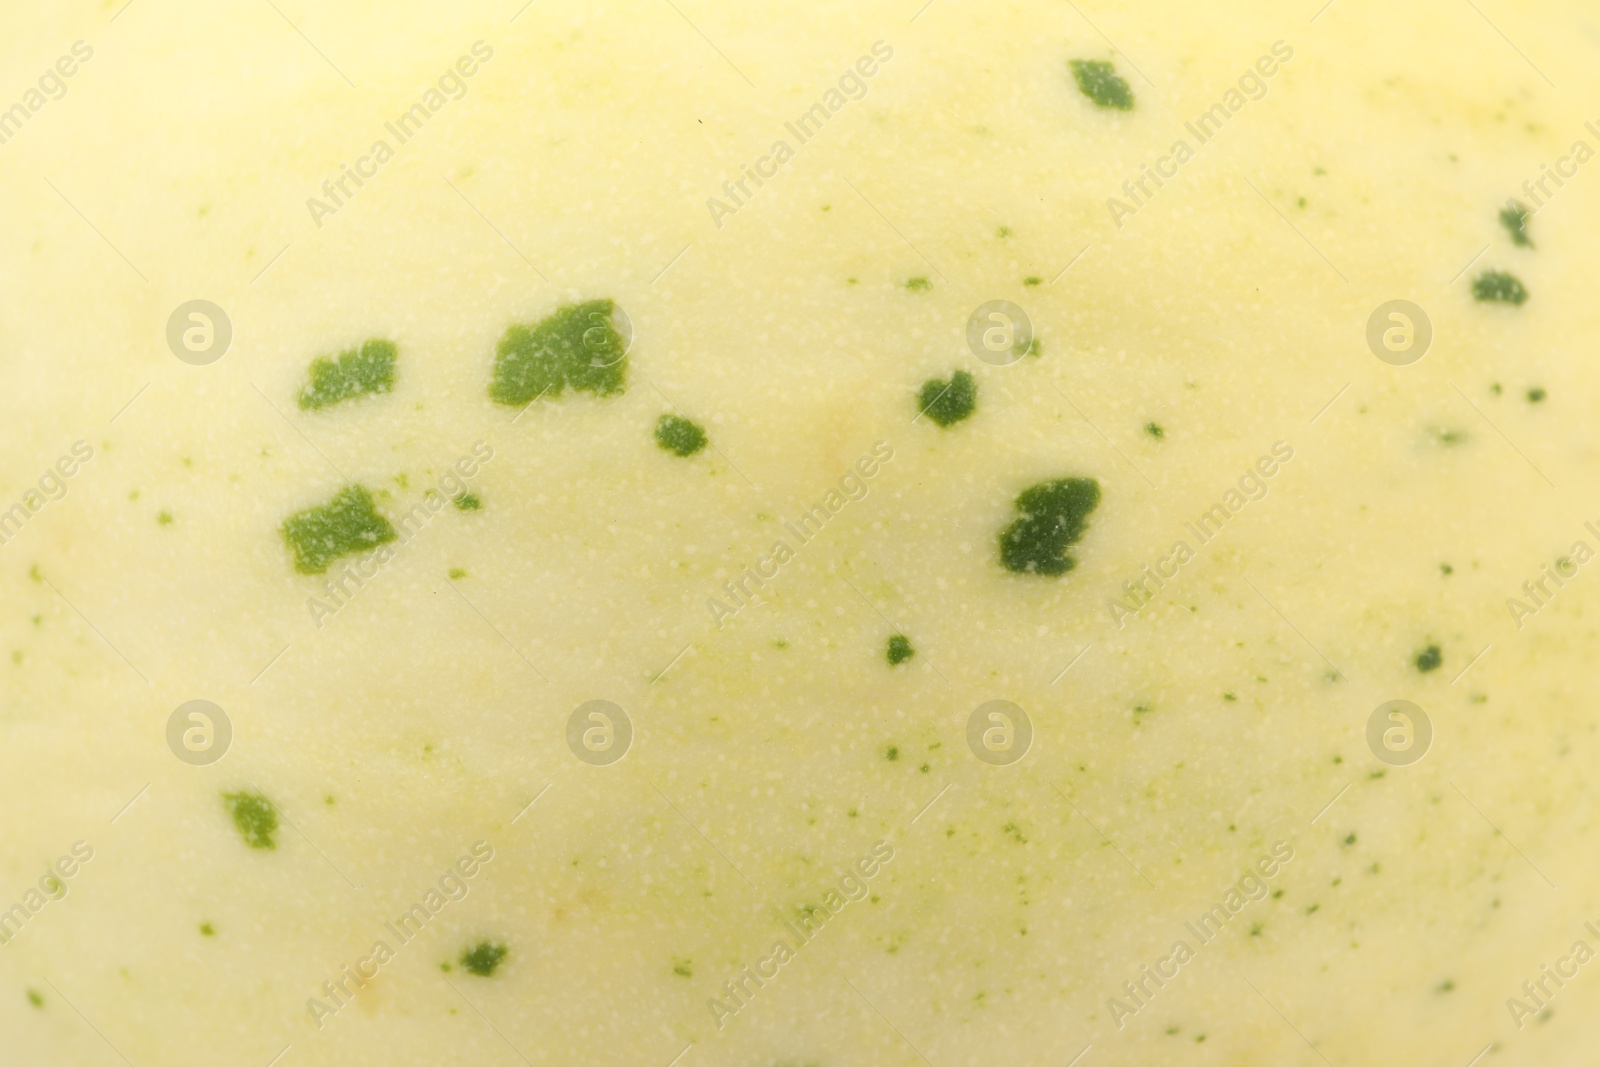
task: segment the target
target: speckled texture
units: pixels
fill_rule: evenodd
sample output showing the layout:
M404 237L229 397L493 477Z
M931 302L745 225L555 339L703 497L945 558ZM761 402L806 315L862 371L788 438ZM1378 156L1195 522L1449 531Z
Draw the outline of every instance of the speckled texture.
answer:
M1593 1053L1600 977L1589 964L1519 1031L1505 1002L1600 924L1593 806L1598 578L1587 564L1520 620L1506 604L1600 525L1595 233L1600 164L1584 163L1512 243L1498 212L1589 133L1600 27L1582 3L1232 6L897 3L552 5L139 1L17 8L0 38L7 103L81 39L94 55L0 150L8 222L0 242L0 508L58 493L0 545L0 908L53 894L0 949L0 1061L79 1065L661 1064L681 1067L1012 1062L1096 1065L1469 1063L1581 1065ZM505 407L487 394L498 339L570 302L612 299L632 322L625 392ZM336 611L314 611L329 576L297 575L279 525L349 482L366 485L401 536ZM1095 478L1103 497L1064 577L1007 574L996 545L1024 488L1056 478ZM306 206L480 40L493 56L320 227ZM1154 966L1281 841L1293 858L1119 1030L1107 1001ZM312 360L376 336L398 345L394 390L307 413L295 405ZM1036 739L1022 763L991 767L966 751L968 715L995 698L1027 709ZM967 316L990 299L1026 308L1040 355L996 366L967 350ZM1424 706L1435 736L1421 763L1387 767L1366 748L1367 717L1391 698ZM1392 298L1426 307L1435 339L1420 363L1391 367L1366 350L1367 317ZM209 367L179 362L164 341L173 308L200 297L228 310L233 345ZM233 747L211 766L177 760L165 741L173 708L201 697L227 710ZM574 758L568 717L593 698L626 709L633 750L607 767ZM1281 41L1294 54L1181 165L1168 147ZM960 368L978 380L976 411L947 430L917 418L917 389ZM804 144L786 130L880 42L894 51ZM1072 82L1071 59L1110 60L1135 93L1132 111L1097 109ZM280 815L273 850L248 847L221 795L261 792ZM712 447L687 462L657 447L651 428L667 409L704 424ZM1472 300L1474 276L1510 270L1530 293L1521 306ZM734 212L707 207L746 166L779 169ZM308 1006L349 966L378 974L335 1013ZM778 970L733 1013L709 1005L746 967ZM1146 164L1177 173L1136 206L1122 189ZM490 977L462 970L462 954L485 942L508 950ZM1147 568L1175 575L1146 606L1126 599ZM1217 504L1231 517L1205 545L1186 530ZM918 656L887 670L884 635L900 632ZM830 517L804 544L787 527L816 505ZM388 929L419 903L427 917L404 943ZM791 926L836 911L804 945ZM470 489L481 510L443 506Z

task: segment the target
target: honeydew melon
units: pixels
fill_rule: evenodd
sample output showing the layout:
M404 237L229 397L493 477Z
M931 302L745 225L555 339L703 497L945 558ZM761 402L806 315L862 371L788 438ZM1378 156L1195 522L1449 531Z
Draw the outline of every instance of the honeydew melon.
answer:
M1598 1032L1600 924L1591 768L1596 757L1596 364L1596 18L1579 2L1163 6L917 3L547 5L120 1L17 8L1 41L0 182L8 206L0 307L0 633L0 1061L14 1064L750 1064L1584 1064Z

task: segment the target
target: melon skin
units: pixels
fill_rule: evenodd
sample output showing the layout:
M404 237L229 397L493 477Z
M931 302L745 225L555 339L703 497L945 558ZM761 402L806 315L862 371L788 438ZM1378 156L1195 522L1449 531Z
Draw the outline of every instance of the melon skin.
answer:
M1595 755L1592 600L1593 312L1593 18L1583 5L1192 9L858 4L550 9L481 4L236 7L145 0L18 11L0 48L23 110L0 147L13 230L0 245L0 414L12 433L0 455L0 747L0 1026L18 1063L573 1063L786 1064L966 1062L1233 1063L1582 1063L1596 1028L1586 949L1599 946L1587 765ZM512 326L609 299L628 319L626 388L501 405L491 394L497 348ZM999 543L1030 486L1093 478L1101 494L1060 575L1008 572ZM354 483L399 533L381 562L357 553L303 575L280 529ZM393 388L302 410L312 365L380 338L396 345ZM1039 351L991 363L968 345L973 309L1000 299L1027 310ZM992 700L1026 710L1033 742L1020 762L985 763L968 748L969 721ZM1398 699L1424 709L1433 735L1420 761L1385 763L1367 742L1373 712ZM1424 309L1433 338L1419 361L1385 362L1367 342L1373 312L1399 299ZM212 362L179 359L167 342L173 311L198 299L224 309L232 339ZM196 699L224 709L231 735L223 758L196 764L169 747L174 711ZM609 764L577 756L573 713L599 699L627 715L628 753ZM975 379L973 413L944 427L918 413L923 382ZM1134 106L1100 108L1078 88L1071 61L1110 62ZM653 438L663 414L703 426L709 447L678 457ZM1525 301L1474 299L1484 272L1513 274ZM1498 217L1513 196L1529 208L1524 246ZM787 129L820 102L830 116L802 140ZM917 654L891 667L892 634Z

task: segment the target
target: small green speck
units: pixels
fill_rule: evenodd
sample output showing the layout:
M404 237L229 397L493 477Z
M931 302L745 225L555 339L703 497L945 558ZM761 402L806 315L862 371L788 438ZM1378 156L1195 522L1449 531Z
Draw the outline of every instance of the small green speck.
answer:
M900 754L898 747L890 745L884 751L884 758L888 761L897 761Z
M919 395L919 410L942 428L968 418L976 408L977 382L971 374L963 370L955 371L949 380L929 379L922 385Z
M371 492L361 485L350 485L338 493L326 504L304 510L293 515L282 524L281 533L294 554L296 570L303 574L323 574L331 562L342 556L370 549L395 540L397 535L391 524L375 510Z
M204 922L199 925L199 931L202 936L209 937L214 937L216 932L214 926L208 922Z
M232 815L233 822L249 847L257 849L276 849L275 836L278 825L278 816L270 801L258 792L222 793L222 799Z
M330 794L325 796L324 801L325 805L332 806L336 803L336 798Z
M664 450L682 457L693 455L703 450L708 444L707 435L702 427L689 419L677 415L663 414L657 420L654 431L655 442Z
M317 357L310 366L308 383L299 394L298 403L302 410L320 409L357 396L389 392L393 389L397 347L391 340L369 339L358 349L343 351L336 359L325 356Z
M1526 205L1512 199L1499 213L1499 221L1507 230L1514 244L1520 247L1532 247L1532 242L1527 230L1527 221L1530 216Z
M1030 287L1036 287L1042 284L1042 279L1037 276L1030 276L1023 279L1023 285Z
M1014 573L1060 576L1073 569L1077 561L1065 551L1078 542L1086 530L1089 516L1099 504L1101 495L1098 483L1090 478L1068 478L1034 485L1016 497L1015 506L1022 514L999 534L1000 563Z
M925 276L911 277L904 283L907 290L912 291L927 291L932 289L932 282Z
M904 634L894 634L887 641L885 656L890 666L896 666L910 659L915 655L915 651L909 639Z
M30 565L29 572L30 579L36 583L43 583L43 578L37 563Z
M509 952L505 945L483 941L471 949L463 952L460 957L460 963L463 968L474 975L485 977L491 976Z
M1297 207L1304 209L1307 205L1307 199L1303 196L1298 198L1297 203Z
M468 492L453 498L452 504L459 510L466 511L480 510L483 506L480 498L476 494Z
M456 580L466 576L467 572L461 568L450 568L447 574L450 580Z
M1472 283L1472 292L1475 299L1481 302L1498 302L1520 305L1528 299L1528 291L1522 282L1512 274L1502 271L1489 271L1477 276Z
M1316 913L1320 908L1320 903L1314 903L1306 908L1306 914L1309 915Z
M1357 833L1352 832L1344 839L1343 843L1346 847L1353 846L1357 840Z
M1150 436L1155 439L1160 440L1164 439L1165 434L1163 428L1158 424L1152 421L1145 424L1144 431Z
M859 280L854 277L848 277L846 281L848 285L854 285L859 284Z
M535 325L515 324L509 327L498 344L490 392L491 399L499 403L522 406L541 396L558 397L566 387L604 397L623 392L627 358L624 340L612 320L617 307L610 299L599 299L561 307Z
M692 961L687 959L678 958L674 957L672 969L674 974L685 978L692 977L693 973Z
M1448 993L1454 990L1455 984L1452 980L1446 979L1440 983L1436 988L1436 992L1441 993Z
M1238 698L1233 692L1225 692L1222 696L1223 700L1229 702L1236 702Z
M140 489L134 489L130 491L128 499L131 501L137 501L140 495Z
M1415 664L1418 671L1425 673L1439 668L1442 662L1442 652L1438 645L1430 645L1415 656Z
M1010 237L1013 231L1008 226L999 226L996 231L996 237L1002 239Z
M1453 567L1448 563L1442 563L1439 565L1442 576L1448 576L1453 574Z
M1538 387L1534 387L1527 390L1526 395L1527 400L1531 403L1539 403L1543 401L1547 398L1547 393L1545 389Z
M26 991L26 997L30 1004L37 1008L42 1008L44 1004L44 997L36 990L31 988Z
M441 962L439 966L441 971L448 974L452 969L450 962Z
M169 511L163 510L158 513L157 518L158 524L163 526L172 524L173 520L172 514Z
M1101 108L1131 110L1134 105L1134 98L1128 83L1115 70L1111 63L1103 60L1072 60L1069 65L1077 85L1081 92Z

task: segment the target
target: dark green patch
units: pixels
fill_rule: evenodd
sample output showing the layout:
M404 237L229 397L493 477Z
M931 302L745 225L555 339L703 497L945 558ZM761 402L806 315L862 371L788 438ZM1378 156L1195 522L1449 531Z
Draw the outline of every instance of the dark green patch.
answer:
M453 581L466 576L467 572L461 568L450 568L447 573L448 578Z
M283 523L280 531L295 556L295 569L303 574L323 574L332 561L345 555L368 550L396 539L396 532L390 523L374 509L372 494L364 486L352 485L337 493L327 504L297 512Z
M1527 230L1527 223L1530 213L1525 205L1512 199L1499 213L1499 220L1508 232L1515 245L1523 247L1532 247L1532 242Z
M673 960L673 965L672 969L674 974L685 978L692 977L693 973L692 961L688 959L675 958Z
M898 665L910 659L915 655L915 651L907 637L902 634L895 634L888 639L885 652L888 663L892 666Z
M467 511L478 510L482 508L482 501L475 493L464 493L452 499L452 503L458 510Z
M503 944L482 941L469 950L463 951L460 957L460 965L469 972L475 975L485 977L491 976L508 954L508 948Z
M199 925L199 931L202 936L209 937L214 937L216 932L213 925L207 921Z
M707 446L708 438L703 428L689 419L677 415L663 414L657 420L654 432L655 441L662 449L685 458L699 452Z
M1344 840L1343 842L1345 846L1352 846L1356 843L1357 837L1356 832L1350 832Z
M159 525L170 525L173 521L173 517L169 511L163 510L157 514L157 521Z
M1429 645L1426 649L1416 655L1415 664L1419 672L1429 672L1440 667L1442 662L1442 653L1440 647L1436 645Z
M898 747L890 745L884 751L884 758L889 761L897 761L900 754Z
M1014 505L1023 514L998 535L1002 566L1013 572L1057 577L1075 568L1076 560L1065 552L1082 538L1090 515L1099 504L1101 496L1099 484L1090 478L1070 478L1036 484L1018 496Z
M1035 276L1030 276L1023 279L1023 284L1028 287L1036 287L1042 284L1042 278Z
M1069 64L1076 83L1081 92L1101 108L1131 110L1134 105L1134 98L1127 81L1118 75L1110 62L1101 60L1072 60Z
M1145 424L1144 431L1150 436L1158 440L1164 439L1164 429L1158 424L1152 421Z
M603 397L623 392L627 360L624 340L613 325L614 302L606 298L564 306L534 325L512 324L498 344L490 395L495 402L523 406L540 396L557 397L568 387Z
M36 990L31 988L26 991L26 997L30 1004L37 1008L42 1008L44 1004L44 997Z
M1448 576L1453 574L1453 567L1448 563L1440 563L1440 569L1442 576Z
M1543 401L1547 398L1547 393L1545 389L1538 387L1534 387L1527 390L1526 395L1527 400L1531 403L1539 403Z
M222 799L230 812L235 825L249 847L257 849L276 849L275 834L278 827L278 817L275 809L267 798L256 792L222 793Z
M928 291L933 287L931 280L924 276L920 276L909 278L905 283L905 288L911 291Z
M968 417L975 411L977 388L976 379L969 373L958 369L949 380L929 379L922 386L919 395L919 410L943 428Z
M336 359L325 356L317 357L310 366L308 383L299 394L298 403L302 410L320 409L357 396L390 392L393 388L397 347L391 340L369 339L358 349L343 351Z
M1498 302L1520 305L1528 299L1528 291L1522 282L1511 273L1500 271L1488 271L1476 277L1472 284L1472 292L1475 299L1481 302Z

